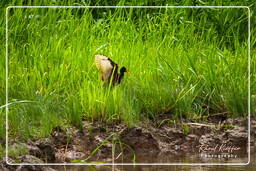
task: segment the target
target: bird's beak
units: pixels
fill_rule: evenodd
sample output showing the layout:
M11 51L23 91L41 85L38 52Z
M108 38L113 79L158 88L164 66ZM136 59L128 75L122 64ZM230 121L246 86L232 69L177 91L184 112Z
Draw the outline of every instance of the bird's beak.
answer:
M127 74L131 74L131 72L130 72L127 70L126 69Z

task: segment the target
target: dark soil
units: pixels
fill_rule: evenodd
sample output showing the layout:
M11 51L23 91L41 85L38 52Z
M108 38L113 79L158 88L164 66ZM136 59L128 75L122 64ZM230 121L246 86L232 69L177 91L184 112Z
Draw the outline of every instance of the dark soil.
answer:
M174 124L167 120L163 122L155 123L146 122L140 125L129 127L122 124L116 124L118 125L95 122L92 124L84 121L82 130L74 127L65 130L59 127L53 128L51 137L41 140L25 142L23 144L27 147L29 154L18 157L18 160L24 163L52 163L75 162L112 162L112 147L115 147L115 162L127 162L132 163L133 155L139 156L148 155L156 156L169 155L181 155L190 153L193 154L199 153L200 145L216 146L216 144L225 144L239 147L238 153L246 153L247 145L247 133L248 127L246 119L235 118L237 119L227 119L221 123L196 123L185 121ZM4 158L0 163L0 170L52 170L48 167L38 166L13 166L7 165ZM251 119L251 146L255 148L256 126L256 119ZM17 159L9 159L9 162L13 162ZM14 142L11 146L16 144Z

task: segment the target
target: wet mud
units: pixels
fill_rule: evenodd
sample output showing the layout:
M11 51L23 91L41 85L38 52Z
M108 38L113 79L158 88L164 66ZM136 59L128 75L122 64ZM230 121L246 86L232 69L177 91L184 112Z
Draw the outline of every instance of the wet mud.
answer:
M99 122L90 123L83 120L83 128L72 127L65 129L57 127L52 130L51 137L39 140L31 141L22 143L28 150L28 154L20 156L16 159L8 158L9 162L14 163L18 161L22 163L92 163L90 162L120 163L127 162L125 163L143 162L138 160L144 156L155 158L166 156L172 156L172 158L186 154L195 154L207 152L213 147L232 152L242 154L247 154L248 128L247 119L236 118L232 119L227 119L223 122L211 122L199 123L184 121L174 124L168 120L154 123L150 122L145 122L136 126L128 127L122 124L110 124ZM53 168L44 166L13 166L5 164L7 159L3 158L0 163L0 170L54 170ZM251 118L251 143L252 150L255 146L256 128L256 120ZM11 142L10 146L15 146L15 142Z

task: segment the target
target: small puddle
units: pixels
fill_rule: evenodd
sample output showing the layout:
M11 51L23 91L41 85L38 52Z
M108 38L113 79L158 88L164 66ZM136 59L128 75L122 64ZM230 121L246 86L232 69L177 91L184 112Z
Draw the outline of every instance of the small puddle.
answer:
M170 170L182 170L186 171L190 170L201 171L214 171L218 170L227 171L240 171L244 170L251 171L255 171L256 165L256 150L254 149L251 153L251 162L249 165L243 166L176 166L160 166L162 165L154 166L145 166L147 165L142 166L138 165L134 166L61 166L55 167L55 169L60 170L66 169L68 171L82 171L80 170L86 171L97 170L102 171L104 170L109 171L113 170L120 171L152 171L161 170L165 171ZM236 158L222 159L216 158L205 158L201 155L200 154L190 155L184 155L156 156L158 157L151 155L136 156L136 159L137 163L245 163L248 159L248 157L246 153L238 153Z

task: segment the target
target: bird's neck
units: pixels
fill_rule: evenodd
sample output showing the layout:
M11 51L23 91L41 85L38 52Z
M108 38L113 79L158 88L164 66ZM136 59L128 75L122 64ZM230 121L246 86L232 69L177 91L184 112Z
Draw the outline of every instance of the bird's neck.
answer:
M119 84L124 76L124 72L120 72L119 79L118 77L118 82Z

